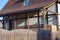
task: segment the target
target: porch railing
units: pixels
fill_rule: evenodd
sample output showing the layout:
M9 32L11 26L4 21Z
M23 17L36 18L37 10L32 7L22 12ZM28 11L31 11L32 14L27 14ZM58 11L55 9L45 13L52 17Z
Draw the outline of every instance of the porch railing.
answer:
M0 29L0 40L37 40L37 34L36 36L37 32L31 30L25 29L19 29L10 31L2 29Z

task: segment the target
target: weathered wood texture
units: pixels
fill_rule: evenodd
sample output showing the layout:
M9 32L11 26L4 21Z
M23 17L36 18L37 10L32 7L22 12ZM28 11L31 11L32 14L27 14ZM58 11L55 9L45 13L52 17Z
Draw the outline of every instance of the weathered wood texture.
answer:
M26 29L20 29L9 31L8 30L0 29L0 40L33 40L37 40L37 31L36 31L29 29L30 30ZM58 32L51 32L51 40L56 40L56 37L60 40L60 31L56 31ZM14 39L14 38L15 38L16 39Z
M0 40L33 40L37 40L37 35L35 34L38 34L34 31L26 29L19 29L11 31L3 30L5 29L0 29ZM15 36L14 34L15 32ZM14 39L14 38L15 38L16 39Z

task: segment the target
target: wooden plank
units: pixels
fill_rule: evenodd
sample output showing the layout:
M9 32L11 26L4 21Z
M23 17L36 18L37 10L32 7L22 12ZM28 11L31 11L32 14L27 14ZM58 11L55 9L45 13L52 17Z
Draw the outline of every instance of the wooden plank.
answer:
M8 25L8 16L6 16L6 32L7 34ZM5 40L7 40L7 35L6 33L5 36Z
M40 24L39 19L39 10L38 12L38 30L40 29L40 25L39 22Z
M6 31L8 28L7 29L8 26L8 16L6 16Z
M16 15L14 15L14 31L16 28ZM15 40L16 36L15 35L15 30L14 32L14 40Z
M51 4L44 7L43 9L49 8L50 7L56 3L54 2L52 3Z
M27 17L28 17L28 32L26 33L27 40L29 40L29 36L28 35L29 33L30 26L29 26L29 13L27 13ZM28 34L27 33L28 33Z
M14 15L14 29L16 29L16 17Z
M47 25L48 23L48 13L47 11L46 15ZM49 9L47 8L46 8L47 10Z
M27 18L28 26L28 30L30 28L29 25L29 13L27 13Z
M28 29L17 29L17 30L7 31L7 33L6 33L6 30L3 29L2 31L4 32L2 34L3 36L2 36L2 40L5 40L5 36L7 34L7 40L14 40L13 37L14 36L14 31L15 31L16 33L15 33L15 37L16 37L15 40L36 40L37 39L37 32L36 31L29 30L29 33L28 33ZM27 35L30 35L26 37L26 33ZM1 31L1 30L0 31ZM1 33L1 32L0 32ZM1 38L0 39L1 39ZM26 38L27 38L27 39ZM29 38L29 39L28 39Z
M58 24L58 14L57 16L58 12L58 3L57 5L58 0L57 0L56 5L56 21L57 31L59 27Z
M45 8L43 11L44 21L44 29L46 29L46 24L45 19L46 21L46 16L45 16L47 12Z

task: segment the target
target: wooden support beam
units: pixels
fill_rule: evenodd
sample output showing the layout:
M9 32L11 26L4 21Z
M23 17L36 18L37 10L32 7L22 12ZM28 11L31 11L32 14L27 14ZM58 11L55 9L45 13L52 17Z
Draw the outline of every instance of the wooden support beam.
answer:
M29 26L29 13L26 13L26 16L27 18L26 19L27 19L27 24L28 24L28 31L26 31L26 36L24 40L30 40L29 36L28 36L29 34L28 33L29 33L30 26ZM28 38L27 38L28 37Z
M26 19L25 22L25 29L29 28L28 27L27 25L27 13L25 13L26 18L25 16L23 19Z
M51 3L51 4L44 7L42 8L44 9L48 8L55 4L55 2Z
M48 25L48 12L46 12L46 21ZM48 10L48 8L45 9Z
M14 15L14 29L16 29L16 15Z
M57 31L59 27L58 24L58 14L57 16L58 12L58 3L57 5L58 0L57 0L56 5L56 21Z
M54 12L50 10L45 10L47 14L47 12L48 12L56 14L58 14L58 12ZM41 13L43 14L43 10L45 9L41 9Z
M46 29L46 16L45 16L47 12L46 13L46 9L43 10L44 22L44 29Z
M47 25L48 23L48 12L46 15Z
M27 19L28 25L28 29L30 29L29 22L29 13L27 13Z
M6 16L6 33L7 33L8 25L8 16ZM7 40L7 34L5 36L6 40Z
M15 35L16 23L16 15L14 15L14 40L15 40L16 36L15 37L16 33Z
M8 16L6 16L6 31L8 28Z
M59 15L58 10L58 6L56 2L56 12L51 11L49 10L44 10L46 11L52 13L54 13L56 16L56 21L57 31L58 29L58 13ZM44 9L40 10L43 11Z
M4 28L4 15L3 17L3 30Z
M38 11L38 31L40 29L40 25L39 18L39 9Z

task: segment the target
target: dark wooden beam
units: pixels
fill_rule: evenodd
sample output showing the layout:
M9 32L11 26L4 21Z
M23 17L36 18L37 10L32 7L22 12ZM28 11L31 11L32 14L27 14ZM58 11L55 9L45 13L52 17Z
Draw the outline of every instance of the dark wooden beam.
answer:
M6 16L6 31L8 28L8 16Z
M22 18L25 19L26 19L25 22L25 29L27 29L28 28L27 23L27 17L28 16L26 12L25 15L26 17Z
M15 40L16 36L15 35L16 23L16 15L14 15L14 40Z
M38 31L40 29L40 25L39 16L39 11L41 10L38 10Z
M27 19L28 25L28 29L30 29L29 22L29 13L27 13Z
M46 20L45 22L46 18L47 9L43 9L43 14L42 12L44 19L44 29L46 29Z
M14 29L16 29L16 15L14 15Z
M47 25L48 23L48 13L47 11L46 15ZM49 9L47 8L46 8L47 10Z
M58 14L57 16L58 12L58 5L56 1L56 14L57 12L56 17L56 21L57 31L59 27L58 24ZM57 0L57 1L58 1L59 0Z
M3 30L4 28L4 15L3 18L2 22L3 20Z

